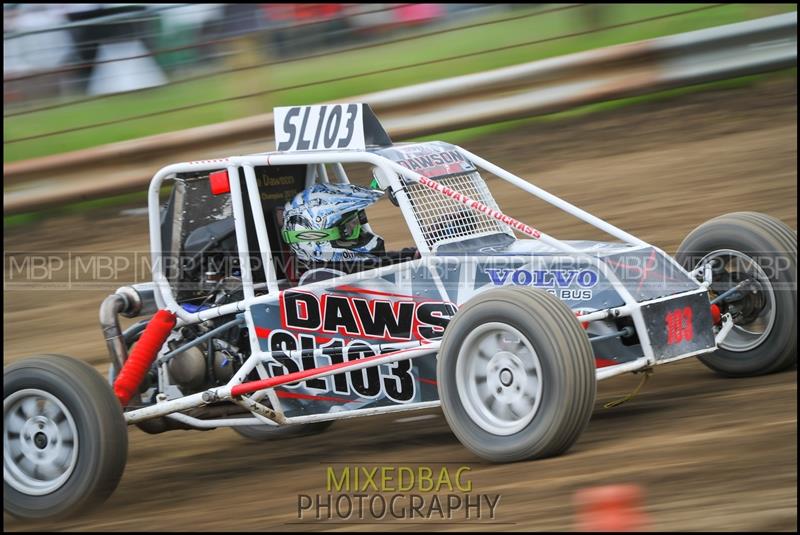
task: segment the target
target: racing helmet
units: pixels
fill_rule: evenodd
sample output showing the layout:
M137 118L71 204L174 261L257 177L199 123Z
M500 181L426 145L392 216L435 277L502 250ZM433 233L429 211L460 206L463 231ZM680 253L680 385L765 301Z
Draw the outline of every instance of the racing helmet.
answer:
M375 202L382 196L384 192L349 184L329 184L317 183L299 193L290 201L285 206L282 234L283 241L288 244L299 260L305 262L330 262L373 259L384 251L384 243L381 237L370 232L363 226L368 221L364 210Z

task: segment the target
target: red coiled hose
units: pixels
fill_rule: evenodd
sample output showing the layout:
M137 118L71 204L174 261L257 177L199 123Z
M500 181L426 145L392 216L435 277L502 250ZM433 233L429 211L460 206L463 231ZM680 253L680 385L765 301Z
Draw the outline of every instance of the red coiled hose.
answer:
M122 406L125 407L136 392L144 377L162 346L176 323L176 315L167 310L159 310L149 322L128 358L114 383L114 391Z

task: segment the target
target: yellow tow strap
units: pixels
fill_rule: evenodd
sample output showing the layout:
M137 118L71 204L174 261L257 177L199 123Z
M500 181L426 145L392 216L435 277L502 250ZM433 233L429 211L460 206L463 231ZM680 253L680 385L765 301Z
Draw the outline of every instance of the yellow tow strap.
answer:
M634 372L637 373L644 373L643 377L639 384L632 392L620 399L609 402L603 406L607 409L616 407L628 401L638 394L640 390L648 380L653 371L649 366L640 372Z

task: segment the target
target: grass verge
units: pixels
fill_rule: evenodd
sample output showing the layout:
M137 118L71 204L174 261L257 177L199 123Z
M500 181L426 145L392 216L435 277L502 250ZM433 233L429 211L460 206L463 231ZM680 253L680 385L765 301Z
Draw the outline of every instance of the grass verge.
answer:
M592 16L588 6L425 37L400 43L255 69L129 94L121 94L99 100L4 119L4 140L26 137L204 101L334 78L345 78L338 81L285 91L59 135L4 145L4 162L11 162L198 126L217 123L269 111L275 106L314 103L502 67L581 51L737 22L795 10L794 4L727 4L709 9L644 23L439 63L364 77L351 77L359 73L485 50L587 30L593 25L605 26L691 10L708 4L607 4L599 13L600 20L589 21ZM533 11L538 8L516 7L512 11L485 17L484 22Z
M797 77L796 67L768 74L755 75L679 88L643 95L583 106L563 112L537 117L513 120L417 138L415 141L441 140L456 144L464 143L482 137L496 134L539 122L552 122L625 107L642 103L670 101L683 95L705 91L735 89L747 87L760 83ZM147 192L143 191L73 203L55 208L8 216L4 216L4 227L14 228L38 222L49 217L84 213L94 210L118 207L147 206Z

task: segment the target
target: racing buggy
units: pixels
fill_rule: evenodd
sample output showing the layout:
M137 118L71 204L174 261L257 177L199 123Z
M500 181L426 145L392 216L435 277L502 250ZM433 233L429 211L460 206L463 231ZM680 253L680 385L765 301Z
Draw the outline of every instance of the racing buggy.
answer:
M100 320L112 364L107 379L81 360L48 354L14 363L4 369L4 509L23 519L62 516L82 511L108 497L122 477L127 455L127 425L136 425L147 432L228 427L255 441L322 432L338 419L440 407L453 433L473 454L495 463L562 455L577 441L592 415L597 381L694 356L723 376L740 377L777 372L796 365L797 234L773 217L749 211L722 215L699 226L683 241L674 257L460 147L441 142L393 143L367 104L335 104L274 109L276 152L167 165L152 177L148 201L153 280L118 289L100 304ZM290 244L318 244L372 232L366 217L349 218L345 229L286 228L287 203L316 184L347 185L354 166L372 173L372 188L390 201L407 226L416 248L376 256L372 265L342 259L334 265L298 262ZM614 241L562 241L504 213L492 197L481 170L613 236ZM119 316L139 319L123 331ZM170 186L169 196L162 206L161 193Z

